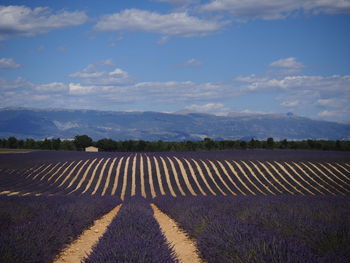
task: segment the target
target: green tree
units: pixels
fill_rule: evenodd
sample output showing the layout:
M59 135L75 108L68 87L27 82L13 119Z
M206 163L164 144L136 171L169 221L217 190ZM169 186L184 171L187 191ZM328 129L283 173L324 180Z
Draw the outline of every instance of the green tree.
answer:
M7 140L7 147L13 149L17 148L18 146L18 140L14 137L9 137Z
M92 145L93 141L89 136L85 135L76 135L74 139L74 143L76 147L76 149L81 150L82 150L87 147Z
M269 137L266 142L266 145L268 149L273 149L274 147L274 139L271 137Z

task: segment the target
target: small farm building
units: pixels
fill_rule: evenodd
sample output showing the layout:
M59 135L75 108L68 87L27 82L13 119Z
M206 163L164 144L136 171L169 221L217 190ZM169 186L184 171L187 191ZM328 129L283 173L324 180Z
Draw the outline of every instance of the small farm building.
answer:
M88 146L90 147L86 147L85 150L87 152L98 152L98 148L93 146Z

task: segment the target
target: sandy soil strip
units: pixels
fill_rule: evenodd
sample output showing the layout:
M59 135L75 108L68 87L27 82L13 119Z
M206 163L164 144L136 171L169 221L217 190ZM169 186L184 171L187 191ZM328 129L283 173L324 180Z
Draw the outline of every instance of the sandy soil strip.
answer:
M78 171L74 177L70 182L66 189L69 189L72 185L77 179L83 169L87 164L90 160L89 159L85 161Z
M101 196L104 196L109 185L110 181L111 174L116 160L118 159L116 158L114 158L109 168L106 180Z
M314 168L328 179L334 183L336 185L344 190L346 191L344 192L348 192L350 191L346 189L341 185L335 181L329 176L320 169L314 164L310 162L308 162L310 165L314 167Z
M347 181L350 181L350 179L343 173L333 165L330 163L326 163L333 169L337 171L335 172L337 172L343 176ZM348 183L344 182L346 184L349 186L350 186ZM323 166L326 168L326 166L322 165ZM331 171L330 172L333 174Z
M181 173L187 187L190 192L193 196L196 196L197 195L194 190L188 178L188 175L184 167L182 162L177 158L174 156L173 158L176 160L180 168Z
M267 166L263 163L259 161L258 161L259 163L267 172L282 188L289 193L293 195L294 195L294 192L290 191L289 189L285 187L283 183L276 178ZM280 193L282 193L281 190Z
M111 158L108 158L104 163L104 164L101 170L100 175L94 189L92 193L92 195L96 194L97 191L101 183L104 173L105 170L107 165L109 162Z
M253 176L267 191L274 195L276 194L267 186L267 185L263 183L251 168L246 162L242 161L241 161L243 164Z
M27 179L28 178L34 173L40 169L44 166L46 165L44 164L40 166L36 169L31 172L27 175L26 176L25 178Z
M266 193L261 190L260 187L259 187L250 179L249 174L248 176L242 167L238 162L234 161L233 161L236 165L245 178L249 181L249 183L255 187L258 191L264 195L266 195Z
M234 168L231 163L226 160L225 161L231 171L240 182L251 194L256 195L256 193L249 188L240 177Z
M175 221L159 210L158 207L153 204L151 204L154 214L155 219L157 220L160 226L161 230L165 236L168 242L173 248L175 252L177 257L181 263L198 263L202 262L197 253L196 248L196 244L187 237L187 234L178 227Z
M283 163L290 168L293 172L295 174L303 181L309 186L316 191L321 194L323 195L325 194L318 189L312 185L295 170L291 165L286 162Z
M286 179L279 171L274 165L269 162L265 162L279 175L280 179L281 177L283 181L290 186L297 192L302 195L303 195L305 194L301 192L298 188L293 185L287 180Z
M218 160L216 162L218 163L220 167L223 171L226 176L229 180L234 186L241 194L245 195L247 194L243 192L238 185L234 182L232 178L228 173L228 172L222 163Z
M126 162L124 170L124 175L122 187L121 194L121 200L124 200L127 184L127 179L128 171L130 156L128 156L126 160Z
M74 161L70 163L68 167L66 167L62 173L56 178L53 184L54 184L65 174L76 161Z
M132 174L131 191L131 196L135 196L136 194L136 165L137 155L136 153L133 159L132 168Z
M61 252L56 258L53 263L76 263L80 262L90 254L92 250L93 245L97 243L99 239L106 231L108 226L112 222L113 218L117 215L122 205L118 205L108 213L99 219L95 220L92 227L86 230L74 241Z
M350 171L344 166L338 163L335 164L340 167L348 173L350 174Z
M40 178L40 182L41 181L47 176L60 164L62 163L60 162L57 163L57 164L46 173Z
M343 193L336 188L332 185L330 184L326 181L312 169L309 166L302 162L300 162L300 166L301 165L314 175L314 176L320 180L326 185L330 188L334 189L336 192L342 195L344 195L344 193ZM328 192L329 190L328 188L324 188L327 189ZM332 192L335 196L336 194ZM296 162L295 164L297 165Z
M60 187L68 180L79 165L82 161L81 159L71 170L69 173L60 184L60 185L57 186Z
M78 190L81 186L85 180L87 176L87 175L91 168L94 163L96 162L97 158L95 159L90 163L85 172L83 175L83 176L74 190L73 190L68 194L70 194Z
M148 172L149 178L149 182L151 193L152 198L155 198L156 196L155 190L153 182L152 172L150 159L147 155L147 162Z
M312 195L316 195L315 194L305 187L297 180L287 171L288 170L284 168L283 165L282 165L276 161L273 163L277 164L284 173L287 174L288 177L292 179L292 181L302 188L303 189L308 193Z
M204 167L211 180L213 181L216 187L221 193L221 194L225 196L227 195L221 188L217 183L208 166L203 160L200 160Z
M155 163L156 173L158 181L161 194L161 195L165 195L165 192L163 186L160 170L158 161L156 157L153 157Z
M116 190L118 185L118 181L120 176L120 170L122 162L124 158L124 157L125 156L121 157L118 163L116 170L116 174L112 190L111 194L112 196L115 195Z
M144 169L143 158L141 153L140 156L140 173L141 189L141 194L145 199L147 195L146 196L145 186Z
M275 186L271 181L271 180L268 179L262 171L254 162L250 161L250 162L253 166L264 179L278 192L281 193L283 192ZM272 174L268 171L268 172L270 175ZM273 174L272 177L273 179Z
M81 193L84 194L89 189L96 175L96 173L98 169L102 162L103 162L104 158L100 159L100 160L95 167L89 180L88 183L85 188L83 192Z
M55 172L46 180L49 181L63 168L63 167L69 162L66 162L62 164L56 171L57 172Z
M38 176L42 174L53 165L51 164L50 164L47 166L42 170L38 173L33 176L32 180L35 180Z
M226 188L232 195L237 195L226 183L223 179L217 168L216 163L215 165L212 161L208 160L215 173Z
M204 175L203 171L196 160L192 159L191 159L194 163L198 172L207 188L211 193L211 194L216 195L216 193L211 187L206 179L205 175ZM219 187L218 189L220 190ZM213 178L212 179L213 181Z
M190 162L186 159L184 159L189 168L190 172L190 173L196 184L201 193L201 194L206 196L207 195L202 188L199 183L196 175L194 172L193 168Z
M294 162L292 162L303 174L316 184L327 192L333 195L335 195L335 193L331 191L318 182L308 174L306 170L304 169L298 164ZM320 178L319 178L321 181L328 185L327 182L324 181ZM315 173L316 177L319 177L316 175Z
M160 158L162 162L163 166L163 168L165 173L166 181L168 185L168 187L172 196L175 197L176 197L176 195L172 187L171 181L170 180L170 176L168 170L168 168L163 158L161 156Z
M167 158L171 166L172 171L177 185L179 190L181 194L181 195L185 196L186 195L182 188L181 183L180 185L179 177L174 165L173 161L168 157Z

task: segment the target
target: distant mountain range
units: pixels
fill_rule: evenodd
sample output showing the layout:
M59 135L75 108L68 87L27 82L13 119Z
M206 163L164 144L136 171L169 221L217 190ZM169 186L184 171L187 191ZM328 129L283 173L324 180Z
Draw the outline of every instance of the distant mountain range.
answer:
M200 140L206 137L218 140L227 139L237 140L261 139L272 137L277 140L282 139L294 140L309 139L322 139L337 140L350 139L350 124L344 124L317 120L296 116L291 113L285 114L239 114L233 113L226 116L218 116L206 114L185 112L179 113L139 112L121 112L85 110L43 109L19 108L1 108L0 113L0 138L14 136L21 139L29 138L40 139L58 137L62 139L74 138L75 135L82 134L88 135L94 139L109 138L117 140L126 140L131 139L175 141L192 140Z

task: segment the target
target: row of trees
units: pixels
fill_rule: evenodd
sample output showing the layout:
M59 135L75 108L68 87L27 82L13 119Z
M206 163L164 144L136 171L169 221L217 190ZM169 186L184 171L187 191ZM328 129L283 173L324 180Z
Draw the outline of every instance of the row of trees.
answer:
M272 138L265 140L257 140L253 139L249 141L233 140L225 140L215 141L209 138L199 141L170 142L160 141L129 140L123 141L117 141L110 139L102 139L94 142L88 135L78 135L72 140L61 140L58 138L54 139L36 140L31 139L21 140L11 137L4 139L0 139L0 148L25 149L60 150L84 150L84 148L92 145L98 147L100 151L140 152L185 151L223 150L262 149L301 149L324 150L337 150L350 151L350 141L343 141L313 140L291 141L286 140L276 141Z

